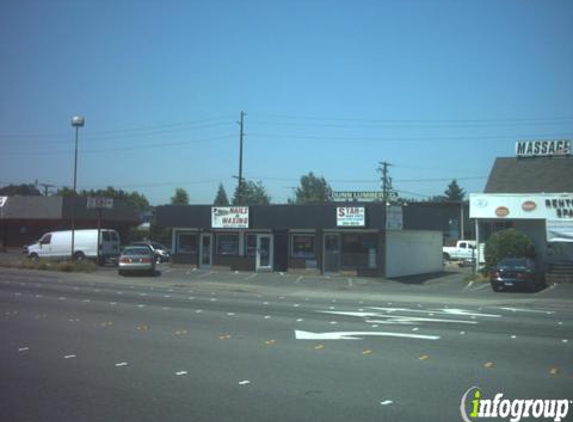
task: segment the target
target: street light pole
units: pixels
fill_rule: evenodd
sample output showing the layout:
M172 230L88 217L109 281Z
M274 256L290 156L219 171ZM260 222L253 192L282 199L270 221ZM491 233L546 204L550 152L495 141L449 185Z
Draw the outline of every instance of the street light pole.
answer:
M72 211L71 226L72 230L71 243L71 256L72 260L74 259L75 237L75 229L76 207L76 200L77 178L77 171L78 149L78 142L79 128L84 126L85 122L84 118L80 116L73 116L71 120L71 124L75 129L75 146L74 167L73 186L72 207Z

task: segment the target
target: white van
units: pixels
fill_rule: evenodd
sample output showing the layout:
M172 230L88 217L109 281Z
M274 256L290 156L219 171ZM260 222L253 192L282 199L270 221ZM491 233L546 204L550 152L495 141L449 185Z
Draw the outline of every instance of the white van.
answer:
M71 257L71 248L72 230L55 231L44 234L39 241L27 247L27 254L29 258L61 259ZM81 229L75 230L74 241L74 253L73 255L75 260L91 259L97 259L97 249L98 229ZM105 229L101 229L100 252L100 258L103 260L111 258L118 258L120 250L120 239L118 234L115 230Z

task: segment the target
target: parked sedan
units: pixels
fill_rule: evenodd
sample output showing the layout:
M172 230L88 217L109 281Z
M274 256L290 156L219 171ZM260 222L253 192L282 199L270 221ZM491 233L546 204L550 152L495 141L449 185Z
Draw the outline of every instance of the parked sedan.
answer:
M170 261L170 252L168 248L161 244L157 242L149 241L140 241L136 242L132 242L131 246L144 246L149 248L153 253L155 257L157 263Z
M118 275L125 275L128 273L141 272L145 272L151 275L155 275L155 258L153 253L149 248L140 246L134 247L131 246L124 248L119 258L119 264Z
M493 290L497 291L516 288L524 288L530 291L533 291L544 283L544 274L534 260L527 258L507 258L500 261L496 267L490 273L490 282Z

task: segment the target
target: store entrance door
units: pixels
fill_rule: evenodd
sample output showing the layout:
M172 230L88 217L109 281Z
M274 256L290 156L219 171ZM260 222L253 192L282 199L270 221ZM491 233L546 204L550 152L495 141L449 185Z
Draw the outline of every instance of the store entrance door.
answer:
M272 234L257 234L256 251L256 271L272 271L273 253L273 249Z
M340 267L340 234L324 234L324 254L323 273L335 273L339 271Z
M199 267L202 268L207 269L211 268L212 262L212 234L208 233L202 233L200 240L200 252Z

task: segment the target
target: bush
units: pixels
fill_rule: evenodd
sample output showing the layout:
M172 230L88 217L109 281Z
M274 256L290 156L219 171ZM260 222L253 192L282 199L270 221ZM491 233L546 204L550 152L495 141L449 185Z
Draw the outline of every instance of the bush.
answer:
M489 268L493 268L501 260L505 258L518 257L526 257L533 258L535 254L534 250L534 246L531 240L524 234L513 228L511 228L494 233L486 243L484 252L485 256L486 266Z
M96 266L95 263L91 261L63 261L59 262L40 259L35 260L25 259L20 262L19 267L25 269L58 271L65 272L84 272L88 273L96 270Z

